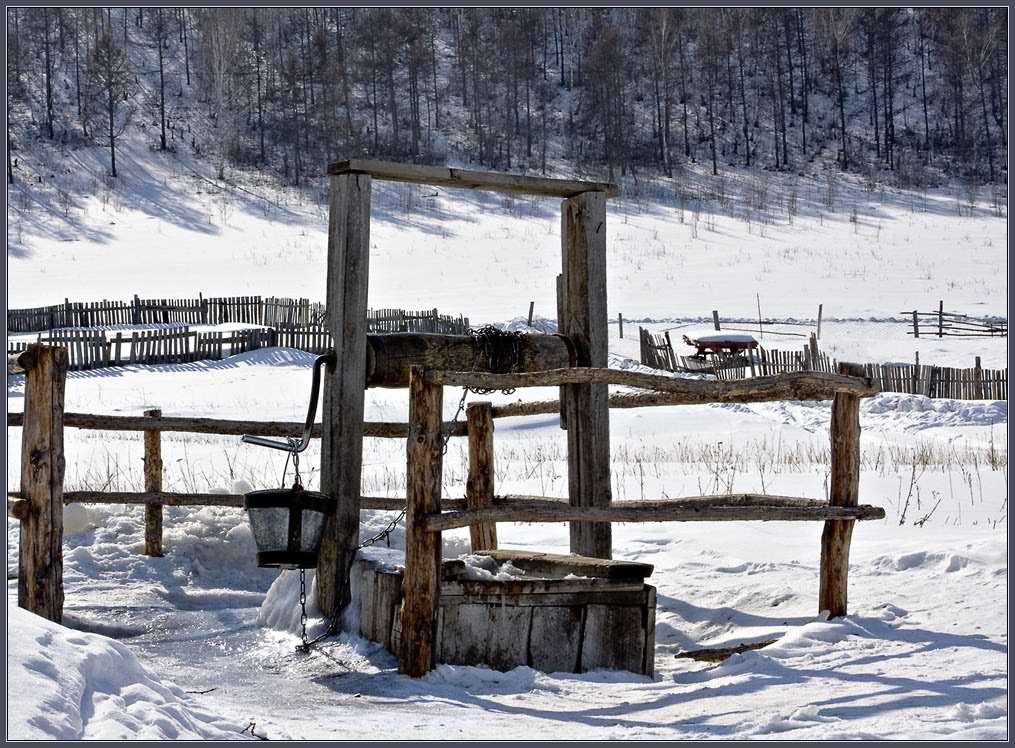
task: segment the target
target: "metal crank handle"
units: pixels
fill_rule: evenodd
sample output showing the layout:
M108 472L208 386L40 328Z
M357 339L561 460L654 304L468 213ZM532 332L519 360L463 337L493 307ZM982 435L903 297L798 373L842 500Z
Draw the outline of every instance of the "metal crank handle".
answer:
M295 453L303 452L309 444L316 414L321 380L321 370L325 364L333 364L335 359L334 351L330 351L316 358L313 364L311 392L308 411L301 439L295 446L288 441L272 439L251 435L243 435L241 442Z

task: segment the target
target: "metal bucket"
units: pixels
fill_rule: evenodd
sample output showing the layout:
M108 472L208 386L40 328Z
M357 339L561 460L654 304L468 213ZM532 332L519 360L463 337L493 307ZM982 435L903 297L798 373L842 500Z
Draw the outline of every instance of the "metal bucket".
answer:
M325 519L334 509L334 501L323 493L304 490L300 487L254 491L246 494L244 500L257 550L256 557L258 567L289 569L316 569Z

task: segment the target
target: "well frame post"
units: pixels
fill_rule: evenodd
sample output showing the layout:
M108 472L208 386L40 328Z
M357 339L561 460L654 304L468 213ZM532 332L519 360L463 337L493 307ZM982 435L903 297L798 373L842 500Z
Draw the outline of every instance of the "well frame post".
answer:
M608 324L606 278L606 194L602 192L585 192L562 201L562 219L563 317L560 331L569 337L574 345L578 367L606 367L608 363ZM608 388L605 384L566 385L566 396L563 400L567 424L569 501L572 506L608 506L611 500ZM609 523L573 523L569 525L571 553L607 559L612 558L612 531Z
M371 200L371 176L362 172L330 176L330 191L327 290L327 326L334 342L335 362L327 367L323 388L321 490L334 499L336 509L326 522L323 533L316 579L321 610L325 615L332 616L349 601L348 573L355 558L359 540L360 505L365 387L370 210Z

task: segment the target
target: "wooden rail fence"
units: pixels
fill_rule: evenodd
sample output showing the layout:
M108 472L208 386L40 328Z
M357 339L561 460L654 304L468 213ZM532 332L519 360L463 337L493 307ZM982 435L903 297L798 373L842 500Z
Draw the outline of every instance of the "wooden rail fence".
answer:
M407 510L405 596L401 633L413 646L403 647L402 671L416 676L431 669L436 597L440 582L440 531L456 527L470 527L474 550L495 550L497 522L792 521L826 521L822 542L819 607L833 615L845 615L849 541L854 521L884 518L883 508L858 505L859 399L877 393L877 385L846 364L840 374L801 372L738 382L693 381L606 369L566 369L510 375L436 371L413 367L410 379L410 418L408 423L364 422L362 436L408 439L408 497L360 497L361 510ZM569 386L577 382L629 385L650 391L610 395L609 407L638 407L705 402L755 402L780 399L833 400L831 500L827 501L749 494L613 503L601 507L575 506L554 497L496 496L494 492L493 419L559 412L560 401L514 403L494 408L486 403L471 403L465 423L441 423L442 387L466 382L483 387ZM145 554L160 555L164 506L242 506L243 496L168 492L162 489L162 431L240 435L290 436L300 433L301 422L251 422L163 416L159 409L148 409L141 417L64 413L62 396L67 367L66 348L35 344L8 358L8 371L26 370L25 412L8 414L8 426L23 426L21 490L8 493L8 516L20 521L19 605L52 620L61 620L63 607L62 542L62 505L72 502L145 506ZM63 428L143 432L146 490L137 492L63 491ZM468 436L469 467L465 498L441 498L441 452L445 438ZM40 451L48 456L42 471L35 456ZM311 436L322 437L319 423Z
M856 364L841 364L839 374L807 372L733 382L682 380L635 372L594 368L576 368L509 374L440 371L411 367L407 484L406 551L401 618L400 671L417 678L433 668L436 658L435 646L441 579L441 531L470 526L472 538L491 545L497 542L486 534L498 522L557 522L584 523L698 521L823 521L818 609L836 617L847 613L848 556L853 526L856 520L883 519L883 508L859 504L859 400L877 393L877 388ZM470 458L469 495L466 508L445 513L442 498L442 465L443 443L441 417L444 386L466 386L499 389L538 386L572 386L579 383L629 385L672 398L670 403L725 402L754 402L787 399L832 399L830 501L748 494L614 502L601 506L579 505L549 497L494 497L491 474L474 475ZM492 433L493 409L472 411L468 425L481 424L475 439L483 453L493 451L487 435Z
M930 336L967 338L982 337L1007 337L1007 322L985 320L953 312L945 312L942 300L936 312L920 312L916 310L901 313L912 318L912 330L908 333L917 338Z

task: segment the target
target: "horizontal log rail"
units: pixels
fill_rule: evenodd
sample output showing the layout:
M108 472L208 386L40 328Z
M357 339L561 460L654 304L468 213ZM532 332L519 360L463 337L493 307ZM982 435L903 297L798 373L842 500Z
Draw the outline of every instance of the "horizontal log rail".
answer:
M244 494L204 493L185 493L161 491L152 492L68 491L63 494L64 504L82 504L190 506L231 507L243 507ZM360 498L362 510L387 511L400 511L406 508L406 499L399 497L380 497L364 496ZM27 515L27 502L22 499L20 493L8 491L8 517L23 519ZM443 505L450 509L463 510L468 507L465 498L443 499Z
M282 437L299 435L304 427L302 422L262 421L247 421L220 419L164 416L158 418L78 413L64 413L64 426L88 430L131 431L154 431L196 433L223 435L249 435ZM364 422L362 434L366 437L389 438L408 438L408 426L405 422ZM467 424L463 422L445 424L445 435L459 437L467 436ZM23 413L8 413L7 426L23 427ZM321 423L315 423L310 438L321 438Z
M7 506L7 514L8 518L19 520L23 521L27 519L30 513L30 504L26 499L8 497Z
M35 362L34 355L30 350L8 353L7 374L16 374L25 372L32 368Z
M884 508L866 505L852 507L834 506L824 501L748 494L730 496L698 497L665 500L616 502L604 507L577 507L554 500L538 500L531 497L517 498L503 497L492 506L479 509L427 514L423 520L426 530L436 532L459 528L482 522L637 522L706 521L808 521L831 520L875 520L885 518Z
M683 379L621 370L589 367L560 369L514 374L496 374L480 372L457 372L429 370L424 375L428 383L436 385L498 389L586 384L621 385L650 390L670 395L665 404L695 404L715 402L756 402L798 400L830 400L838 393L869 398L881 390L871 377L859 377L817 372L795 372L746 380L723 382ZM653 404L650 397L638 405Z

